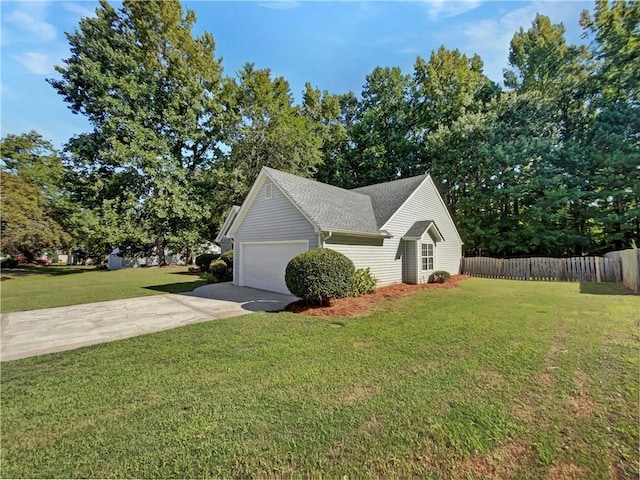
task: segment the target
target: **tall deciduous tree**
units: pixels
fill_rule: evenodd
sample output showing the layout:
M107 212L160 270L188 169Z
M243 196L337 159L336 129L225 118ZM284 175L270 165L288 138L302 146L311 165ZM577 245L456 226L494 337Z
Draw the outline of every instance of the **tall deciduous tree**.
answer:
M221 65L215 57L215 41L209 32L195 38L192 32L196 19L192 11L183 9L178 0L125 1L118 11L102 0L95 17L83 18L75 32L67 35L71 48L71 56L56 68L63 78L48 80L68 103L72 112L86 115L93 128L93 132L73 138L67 146L79 178L74 197L99 218L112 223L103 213L114 212L117 219L110 228L114 242L131 246L134 251L153 244L163 264L165 247L184 249L199 241L202 225L208 215L206 202L196 185L199 177L220 155L219 146L226 125L219 94L222 88Z
M239 169L248 180L247 191L263 165L304 176L312 176L321 160L320 148L321 140L314 131L312 122L304 114L300 107L295 106L288 82L282 77L272 78L270 69L256 69L254 64L247 63L238 73L230 101L229 110L236 115L236 122L230 138L231 154L231 161L235 167Z
M2 216L1 225L1 249L3 254L24 255L31 261L36 255L59 248L69 247L72 238L59 223L55 205L59 195L59 185L63 169L59 154L48 141L35 131L20 135L8 135L0 141L0 149L2 168L0 186L0 196Z
M414 163L415 151L411 138L412 129L409 103L411 88L410 76L404 75L398 67L388 68L376 67L366 78L358 108L358 117L351 129L351 139L355 147L354 158L357 170L357 185L365 185L393 180L411 174Z

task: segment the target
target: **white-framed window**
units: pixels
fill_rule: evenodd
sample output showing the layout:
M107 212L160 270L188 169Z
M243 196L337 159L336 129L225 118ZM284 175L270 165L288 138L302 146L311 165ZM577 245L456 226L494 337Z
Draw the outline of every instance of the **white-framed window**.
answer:
M434 269L434 244L424 243L421 246L421 262L422 270L425 271Z
M272 184L270 183L266 183L265 186L265 198L267 199L271 199L272 197Z

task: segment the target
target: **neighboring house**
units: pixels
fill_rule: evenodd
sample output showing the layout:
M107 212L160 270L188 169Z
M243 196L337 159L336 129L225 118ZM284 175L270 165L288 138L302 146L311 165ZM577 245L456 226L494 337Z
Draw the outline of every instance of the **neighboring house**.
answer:
M284 279L285 267L293 257L306 250L321 247L331 248L344 254L352 260L356 268L370 267L372 273L378 280L378 286L402 282L423 284L434 270L445 270L453 274L459 271L463 243L452 219L431 177L424 175L348 190L332 186L273 169L264 166L225 235L234 239L234 284L289 294Z
M219 244L221 249L221 253L225 253L225 252L233 249L233 238L228 235L229 230L233 223L241 207L234 204L229 211L224 222L222 227L218 235L214 241Z
M107 257L107 265L109 270L113 270L125 268L133 268L155 266L159 266L159 260L158 255L153 255L146 257L124 257L120 256L120 249L116 247ZM170 252L169 250L165 250L165 263L168 265L178 265L182 266L186 265L186 260L183 255Z

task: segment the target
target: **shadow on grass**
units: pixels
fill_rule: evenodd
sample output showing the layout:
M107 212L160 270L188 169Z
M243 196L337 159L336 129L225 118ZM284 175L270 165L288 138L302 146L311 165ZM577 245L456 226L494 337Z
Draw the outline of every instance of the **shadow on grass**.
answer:
M207 282L203 280L192 282L187 282L168 284L160 285L156 285L144 287L146 289L168 293L178 294L190 292L197 288L207 284Z
M199 272L193 272L183 271L181 272L171 272L171 274L178 275L187 276L191 276L198 277L203 272L197 271Z
M621 284L611 283L604 283L584 282L580 282L580 293L586 294L601 295L635 295L634 293L626 288Z
M97 271L94 265L85 267L79 266L21 266L21 267L2 270L3 275L21 277L35 275L51 275L55 276L62 275L78 274L93 271Z

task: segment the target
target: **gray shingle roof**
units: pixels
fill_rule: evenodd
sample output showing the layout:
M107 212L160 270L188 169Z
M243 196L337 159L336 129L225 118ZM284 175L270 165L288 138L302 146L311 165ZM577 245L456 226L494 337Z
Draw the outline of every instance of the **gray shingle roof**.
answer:
M347 190L277 170L267 167L262 167L271 179L300 209L304 214L322 230L327 231L341 231L374 234L380 234L370 197L354 191Z
M357 188L350 191L364 194L370 197L375 215L378 228L381 228L402 205L406 200L424 180L427 175L423 175Z
M432 225L438 233L439 237L443 239L443 237L434 221L432 220L425 220L421 221L416 221L409 229L402 238L421 238L427 229Z

